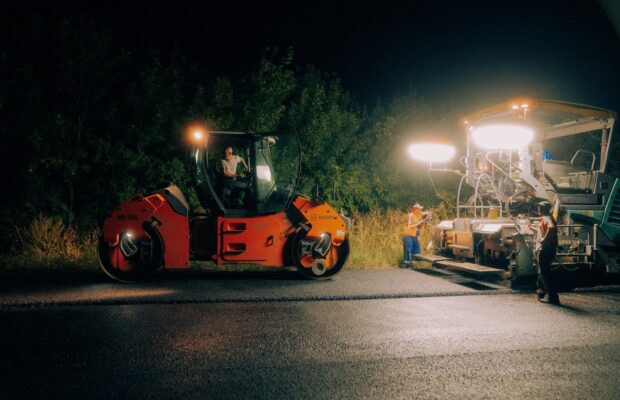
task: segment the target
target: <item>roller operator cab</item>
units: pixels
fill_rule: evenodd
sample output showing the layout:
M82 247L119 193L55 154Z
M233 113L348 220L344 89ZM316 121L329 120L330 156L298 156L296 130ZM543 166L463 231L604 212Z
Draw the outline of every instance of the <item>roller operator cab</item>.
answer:
M512 278L535 274L535 227L539 219L536 204L542 201L550 202L559 225L559 248L554 264L566 270L615 273L620 272L620 199L618 195L619 180L607 174L606 170L616 113L612 111L590 106L555 101L528 99L515 99L468 115L461 120L467 146L465 155L459 160L464 168L457 194L457 218L440 222L434 229L434 245L436 252L445 256L466 259L478 264L506 269Z
M188 165L194 182L196 194L203 209L201 213L191 213L185 197L175 185L144 195L136 195L122 204L105 220L99 250L99 257L102 268L111 277L120 281L138 280L147 276L162 266L168 269L189 269L191 259L213 261L216 265L229 264L255 264L271 267L294 267L305 277L313 279L328 279L343 269L349 253L348 229L350 221L326 202L296 193L300 170L300 151L298 138L292 134L229 132L208 132L195 130L188 133Z

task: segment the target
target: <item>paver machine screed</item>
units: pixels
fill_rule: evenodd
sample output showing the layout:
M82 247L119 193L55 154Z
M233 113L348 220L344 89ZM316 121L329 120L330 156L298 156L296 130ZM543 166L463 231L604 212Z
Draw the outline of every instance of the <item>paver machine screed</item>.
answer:
M217 264L255 264L272 267L293 266L305 277L312 279L329 279L343 268L349 253L349 241L347 235L350 221L326 202L295 193L300 173L300 149L298 137L292 134L233 132L209 132L193 126L188 132L188 162L198 199L203 209L200 213L192 213L185 196L177 186L172 185L150 193L135 195L115 209L104 222L99 248L99 257L102 268L111 277L120 281L141 280L161 267L168 269L188 269L192 260L208 260ZM231 149L246 160L249 170L235 179L224 176L221 165L225 149Z

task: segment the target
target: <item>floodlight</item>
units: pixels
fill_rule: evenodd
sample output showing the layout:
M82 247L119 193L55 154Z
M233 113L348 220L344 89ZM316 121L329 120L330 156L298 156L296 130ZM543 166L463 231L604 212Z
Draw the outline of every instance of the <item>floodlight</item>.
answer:
M482 148L498 150L517 150L526 146L530 143L535 133L529 128L522 125L506 124L493 124L491 125L484 125L472 128L471 135L475 143Z
M419 161L432 163L433 162L445 162L449 160L455 155L455 147L447 143L437 142L422 142L410 145L408 150L411 157Z

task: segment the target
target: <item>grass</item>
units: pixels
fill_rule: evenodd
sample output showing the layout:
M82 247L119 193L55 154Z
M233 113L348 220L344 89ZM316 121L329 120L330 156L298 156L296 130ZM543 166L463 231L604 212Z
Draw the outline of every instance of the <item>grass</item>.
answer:
M13 249L6 254L0 255L0 269L7 271L34 271L39 270L58 271L92 270L99 268L96 254L98 234L97 230L80 233L74 227L66 225L61 219L39 215L25 228L14 227L14 235L16 243Z
M392 210L382 211L376 210L365 214L358 213L353 216L353 225L350 233L351 247L351 254L346 268L391 268L396 267L402 262L403 250L401 235L408 213L398 210ZM430 210L432 217L420 234L419 241L423 253L430 251L428 246L432 241L432 226L438 222L441 210Z
M39 215L26 228L14 228L15 246L6 254L0 255L0 271L91 271L99 269L96 251L98 231L94 229L81 233L75 228L67 225L60 219ZM351 252L346 268L353 269L382 268L396 268L402 260L402 246L401 233L406 217L406 212L395 210L380 211L376 210L368 213L356 213L352 215L352 227L349 233ZM429 251L427 247L432 240L432 226L439 221L440 217L445 218L445 209L431 209L432 220L427 223L420 236L420 244L423 252ZM216 269L237 270L240 266L224 266Z

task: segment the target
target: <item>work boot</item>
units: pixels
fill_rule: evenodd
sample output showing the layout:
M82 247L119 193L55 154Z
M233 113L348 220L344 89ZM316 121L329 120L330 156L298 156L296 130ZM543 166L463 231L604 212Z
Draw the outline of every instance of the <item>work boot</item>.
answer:
M545 304L560 305L559 297L556 293L556 295L551 295L539 299L540 302Z
M546 293L545 293L544 289L538 288L537 288L536 292L538 299L540 299L544 298Z

